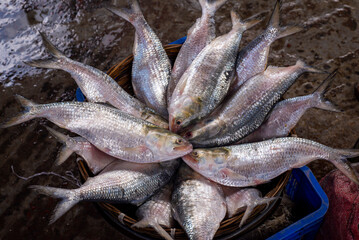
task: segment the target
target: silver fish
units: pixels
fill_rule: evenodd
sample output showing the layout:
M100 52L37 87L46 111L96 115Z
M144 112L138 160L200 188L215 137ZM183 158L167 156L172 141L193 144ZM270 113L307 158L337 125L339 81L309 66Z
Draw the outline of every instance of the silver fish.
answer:
M203 120L188 130L184 134L189 141L196 146L206 147L213 146L219 146L234 143L251 133L260 126L273 106L301 74L305 72L322 72L309 66L299 59L295 65L287 67L268 67L266 71L257 75L248 81L232 96L209 117Z
M173 215L175 219L182 227L186 232L190 240L191 239L212 239L214 236L226 214L226 205L222 190L217 184L203 177L189 168L183 163L178 173L172 197L172 201Z
M171 63L160 41L153 30L150 27L146 21L141 11L137 0L128 0L130 7L129 9L124 9L108 8L108 10L130 22L136 29L134 46L133 50L134 58L132 68L132 86L137 97L148 106L157 111L162 117L168 118L166 95L167 89L171 74Z
M213 1L207 0L199 0L202 10L202 16L196 20L196 22L188 31L186 40L181 47L174 64L171 75L171 79L168 86L167 93L167 103L169 107L171 97L174 90L178 82L185 71L204 47L210 43L215 37L215 26L214 13L228 0L217 0Z
M34 185L29 187L41 194L56 198L61 198L62 200L56 207L50 221L50 225L54 222L80 201L91 201L117 203L130 203L138 206L155 193L156 191L169 182L172 176L175 172L179 164L179 160L175 160L162 163L139 164L127 162L123 162L119 169L115 166L119 164L115 161L107 167L100 175L90 178L80 187L76 189L65 189Z
M336 73L335 70L317 89L314 93L306 96L297 97L281 101L274 107L270 114L262 125L257 129L246 137L239 141L237 144L247 143L261 141L277 137L283 137L287 136L290 132L296 125L300 119L308 109L312 108L316 108L336 112L341 112L334 104L324 98L324 94L325 94L332 80Z
M236 72L236 76L231 85L229 91L229 96L235 93L243 83L252 77L266 70L270 46L275 40L294 34L304 29L300 26L280 27L280 5L279 1L277 1L273 12L270 21L266 30L253 40L239 52L237 59Z
M173 226L174 222L172 215L171 208L171 196L173 187L173 183L169 183L158 191L158 192L149 199L142 205L138 208L136 212L136 216L141 220L134 224L130 227L135 227L139 228L150 227L154 228L163 238L169 240L173 240L173 238L163 229L161 225L169 228L169 227Z
M244 31L258 23L260 20L256 19L243 22L235 12L231 10L232 28L230 32L215 39L202 50L185 72L176 86L173 93L169 107L169 121L171 131L176 132L194 122L206 116L214 110L224 98L235 73L234 72L235 62L242 34Z
M227 207L227 216L230 218L239 213L244 211L244 214L238 227L242 227L256 206L267 204L279 198L274 197L272 198L262 198L262 194L258 189L252 188L238 188L222 186L223 191L225 196Z
M44 34L40 33L45 47L46 47L53 57L53 58L42 60L36 60L25 62L27 64L34 67L57 69L63 70L70 73L86 97L89 102L97 102L108 103L124 112L147 121L164 128L168 128L168 124L167 121L157 114L151 109L137 99L130 95L123 89L109 76L105 73L95 68L73 60L67 57L61 52L48 40Z
M58 154L57 159L55 162L56 165L59 165L66 161L70 155L74 152L79 155L84 159L92 173L96 175L112 162L120 160L103 152L98 149L93 145L85 139L81 137L71 137L67 135L61 133L51 128L45 126L50 133L60 142L64 144Z
M39 117L43 117L61 127L69 130L83 137L99 149L104 152L110 155L123 160L141 163L157 162L175 159L192 151L192 145L181 137L167 130L140 119L134 117L120 111L120 110L100 104L85 102L67 102L47 104L37 104L20 96L17 96L18 101L26 108L23 112L7 121L0 124L0 128L8 127Z
M204 176L214 181L227 186L238 187L244 187L257 185L267 182L288 170L301 167L317 159L321 159L329 161L333 164L349 178L354 182L359 185L359 180L346 158L351 158L359 156L359 149L334 149L313 141L301 138L285 137L260 142L207 149L196 149L190 154L181 158L191 167Z

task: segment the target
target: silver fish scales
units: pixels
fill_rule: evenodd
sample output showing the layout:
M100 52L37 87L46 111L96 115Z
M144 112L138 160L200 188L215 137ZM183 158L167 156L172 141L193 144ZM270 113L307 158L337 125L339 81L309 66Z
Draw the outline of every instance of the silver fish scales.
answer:
M123 89L107 74L95 68L73 60L67 57L62 53L48 40L44 34L40 33L45 46L54 57L50 59L29 61L25 63L31 66L37 67L57 69L63 70L70 73L86 97L89 102L97 102L108 103L124 112L147 121L164 128L168 128L168 123L154 111L138 100L130 95Z
M260 142L222 147L205 149L196 149L190 154L182 158L188 165L204 176L216 182L227 186L238 187L244 187L258 185L269 181L284 172L293 168L301 167L317 159L323 159L331 162L341 171L354 182L359 185L359 180L346 158L350 158L359 156L359 149L334 149L310 140L299 138L287 137L285 138L279 138Z
M91 143L104 152L110 155L123 160L143 163L164 161L174 159L192 151L192 146L183 138L164 129L145 121L126 114L117 109L100 104L85 102L67 102L47 104L37 104L19 96L17 98L25 108L25 111L19 115L1 124L0 127L9 127L38 117L42 117L46 118L57 125L78 134L86 139Z
M177 168L179 164L178 159L163 163L141 164L126 162L119 163L114 162L107 166L100 175L88 179L80 188L74 189L65 189L35 185L30 187L39 193L53 197L62 199L55 209L53 216L51 217L50 224L54 222L64 214L72 207L80 201L101 201L117 203L130 203L138 206L151 196L169 181Z

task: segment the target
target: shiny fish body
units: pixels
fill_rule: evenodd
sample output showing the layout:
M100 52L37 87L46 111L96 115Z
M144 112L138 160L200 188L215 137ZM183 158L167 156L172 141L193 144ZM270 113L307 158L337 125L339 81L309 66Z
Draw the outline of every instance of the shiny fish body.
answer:
M227 145L236 142L247 135L252 132L260 126L273 106L301 74L305 72L320 72L308 66L299 59L295 65L288 67L268 67L266 71L257 75L245 83L236 94L231 97L211 116L198 123L190 129L184 134L193 145L202 147Z
M217 184L208 180L190 169L187 165L182 164L179 171L172 196L172 200L173 216L180 224L185 231L190 239L212 239L226 214L226 205L222 190Z
M199 0L202 8L202 16L196 20L196 22L188 31L186 40L181 47L174 64L171 74L171 79L168 86L167 93L167 102L169 107L171 97L174 90L178 82L185 71L204 47L210 43L215 37L215 24L214 15L217 9L221 7L227 0L218 0L214 1L206 0Z
M176 86L172 95L169 110L169 117L170 129L175 132L204 117L213 111L223 99L227 92L234 75L234 70L235 62L242 34L245 30L259 22L257 19L247 22L242 22L237 14L232 11L231 14L233 27L230 32L215 39L202 50L185 72Z
M232 83L229 92L229 96L235 93L243 83L252 77L266 70L270 46L273 42L278 39L286 36L291 35L302 30L302 28L297 26L285 27L281 27L279 19L280 10L280 6L279 2L277 2L271 17L271 19L266 30L261 34L253 40L239 52L237 59L236 72L236 76Z
M99 104L84 102L67 102L47 104L36 104L18 95L18 99L25 108L24 112L4 123L0 124L0 127L7 127L21 123L38 117L42 117L46 118L57 125L78 134L86 139L100 150L110 155L123 160L142 163L156 162L170 160L184 155L192 150L192 146L185 140L179 136L174 134L169 131L142 120L129 115L114 108Z
M89 102L97 102L108 103L122 111L136 117L150 122L164 128L168 128L168 123L160 116L137 99L130 95L123 89L107 74L95 68L73 60L67 57L62 53L42 34L41 35L45 46L53 56L53 59L39 60L34 60L25 63L31 66L37 67L50 68L63 70L70 73L86 97Z
M138 206L151 196L164 185L169 182L176 170L179 164L178 159L163 163L141 164L126 162L119 163L114 162L105 168L101 174L88 179L80 188L74 189L65 189L41 186L29 186L41 194L63 199L55 209L54 213L50 221L51 224L68 211L72 207L80 201L91 201L117 203L130 203Z
M135 215L139 218L139 221L131 226L132 228L135 227L139 228L148 227L152 227L164 238L168 240L173 238L159 225L167 227L173 226L174 222L172 215L171 204L171 197L173 186L172 182L160 189L155 195L154 195L138 208Z
M247 143L265 140L277 137L283 137L287 136L290 132L296 125L300 119L308 109L313 108L317 108L330 111L337 112L341 111L332 103L324 98L324 95L332 80L336 73L336 71L326 78L326 79L318 88L315 92L309 95L284 100L278 103L271 112L263 124L257 129L246 137L239 141L238 144Z
M145 19L136 0L130 0L130 9L121 9L109 8L110 11L130 22L136 28L135 41L133 49L134 58L132 66L132 85L137 98L156 111L163 117L168 118L166 93L171 74L171 63L160 41L155 33L148 24Z
M224 147L205 149L196 149L189 155L182 157L187 164L204 176L216 182L227 186L238 187L244 187L257 185L267 182L288 170L301 167L317 159L323 159L331 162L341 171L354 182L359 185L359 181L353 170L346 159L359 156L359 149L344 150L340 149L334 149L310 140L300 138L286 137L254 143L228 146Z
M59 165L66 161L70 155L74 152L82 157L86 163L90 170L94 175L98 174L102 170L111 163L120 159L118 159L103 152L98 149L84 138L82 137L70 137L55 130L51 128L46 127L51 134L59 141L64 144L58 154L55 164Z

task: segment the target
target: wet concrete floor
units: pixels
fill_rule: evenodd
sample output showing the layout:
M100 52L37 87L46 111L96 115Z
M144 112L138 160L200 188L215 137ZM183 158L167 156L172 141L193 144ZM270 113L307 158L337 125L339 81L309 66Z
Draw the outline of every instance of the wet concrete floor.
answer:
M44 32L54 44L72 59L94 66L104 71L131 54L134 36L134 29L130 24L104 10L102 6L111 2L85 0L43 1L1 0L0 8L0 119L16 114L21 108L14 98L15 93L39 103L48 103L74 100L76 85L70 75L60 70L36 69L25 65L22 61L49 56L42 44L38 31ZM313 109L307 112L296 128L297 135L337 148L351 148L359 137L359 106L354 94L354 85L358 83L359 32L357 26L359 15L359 2L350 0L284 0L282 8L282 24L301 24L307 27L305 31L277 41L272 46L269 65L286 66L294 64L297 59L302 59L308 64L329 71L339 68L340 73L336 78L326 96L343 110L342 114ZM11 172L11 165L19 175L27 176L44 171L50 171L65 175L68 170L75 176L80 177L73 157L60 167L53 165L60 144L48 134L44 126L54 126L44 119L37 119L6 129L0 129L0 239L128 239L104 220L92 203L79 203L53 225L47 225L57 200L32 193L27 187L34 184L46 185L69 188L76 185L55 176L42 176L26 181L18 178ZM183 36L201 13L197 0L176 0L172 1L140 0L141 7L147 20L165 45ZM272 11L275 1L230 0L216 13L217 31L218 35L227 32L231 26L229 15L229 9L237 9L243 19L262 11ZM311 93L326 76L318 74L306 74L298 79L285 96L287 98ZM331 164L321 161L317 161L309 165L319 179L335 167ZM242 45L246 44L265 28L265 21L244 34Z

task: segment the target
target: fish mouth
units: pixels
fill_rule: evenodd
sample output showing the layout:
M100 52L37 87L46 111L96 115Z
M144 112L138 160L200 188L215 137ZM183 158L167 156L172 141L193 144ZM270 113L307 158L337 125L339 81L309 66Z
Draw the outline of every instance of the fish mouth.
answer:
M181 158L189 165L192 166L198 165L196 164L198 163L196 159L194 158L189 154L186 155Z
M185 154L187 154L191 152L192 152L193 148L193 146L192 145L188 143L188 145L181 146L175 147L172 149L177 152L181 152Z

